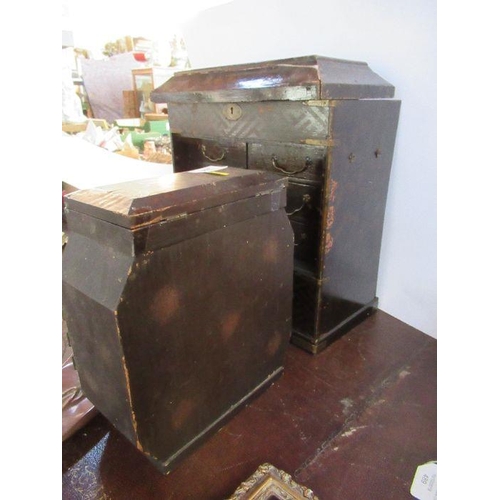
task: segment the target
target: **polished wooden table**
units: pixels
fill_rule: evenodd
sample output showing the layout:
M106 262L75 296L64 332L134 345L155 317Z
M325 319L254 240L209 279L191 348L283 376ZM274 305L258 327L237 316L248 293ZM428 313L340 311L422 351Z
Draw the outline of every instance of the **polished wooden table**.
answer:
M284 376L229 422L222 430L186 459L169 475L163 476L123 437L100 414L62 445L63 474L62 481L62 499L224 500L263 463L268 462L292 475L295 481L312 489L320 499L365 500L413 499L409 492L417 466L437 458L437 380L437 341L380 310L319 354L312 355L292 345L287 350Z

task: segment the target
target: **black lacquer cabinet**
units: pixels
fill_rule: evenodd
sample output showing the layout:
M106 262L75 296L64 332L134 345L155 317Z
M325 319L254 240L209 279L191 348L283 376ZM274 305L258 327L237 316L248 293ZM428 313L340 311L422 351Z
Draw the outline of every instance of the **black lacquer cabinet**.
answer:
M227 168L225 177L199 172L179 173L74 192L66 197L68 240L63 256L63 310L83 392L96 408L162 472L168 472L253 399L281 376L291 333L293 272L293 234L285 209L287 180L267 172Z
M292 342L313 353L317 353L377 309L376 289L385 207L401 101L394 99L394 87L371 70L366 63L315 56L304 57L179 72L152 93L152 101L167 103L172 140L175 173L208 165L220 165L273 172L288 177L287 210L295 235L293 322Z

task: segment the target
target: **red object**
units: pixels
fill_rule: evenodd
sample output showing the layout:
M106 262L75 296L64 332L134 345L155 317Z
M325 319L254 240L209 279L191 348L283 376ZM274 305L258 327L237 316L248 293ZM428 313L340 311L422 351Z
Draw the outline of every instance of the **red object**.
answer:
M140 62L146 62L147 60L146 53L142 52L134 52L133 55L135 59L136 60Z

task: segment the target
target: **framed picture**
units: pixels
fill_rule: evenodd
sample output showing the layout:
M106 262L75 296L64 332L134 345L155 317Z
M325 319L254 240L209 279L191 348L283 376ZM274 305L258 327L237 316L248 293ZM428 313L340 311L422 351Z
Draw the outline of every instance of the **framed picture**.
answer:
M317 496L308 488L297 484L292 478L290 474L278 469L270 464L266 463L259 466L257 470L252 476L242 483L228 500L319 500Z

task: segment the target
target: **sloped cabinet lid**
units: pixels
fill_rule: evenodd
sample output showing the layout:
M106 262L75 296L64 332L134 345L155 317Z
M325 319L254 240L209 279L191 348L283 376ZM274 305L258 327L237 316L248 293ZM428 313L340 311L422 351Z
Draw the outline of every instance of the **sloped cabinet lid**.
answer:
M290 100L294 101L313 100L381 98L390 98L394 96L394 87L370 69L366 62L350 61L319 56L306 56L301 57L255 63L183 71L177 73L170 79L151 93L151 100L158 103L179 102L234 102L274 100Z
M236 201L257 196L266 192L279 191L286 188L287 180L275 174L261 171L247 170L229 167L222 171L228 175L220 176L192 171L165 175L159 177L133 181L73 192L65 197L66 208L131 229L153 224Z

